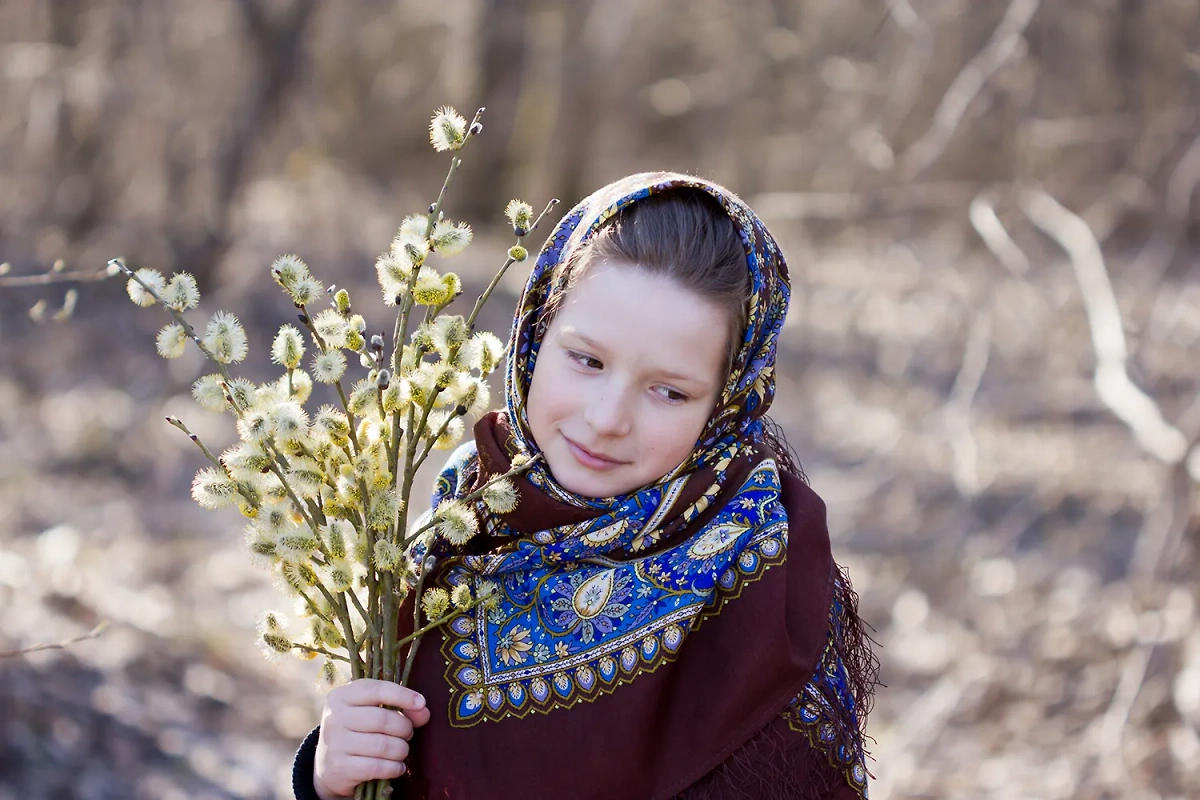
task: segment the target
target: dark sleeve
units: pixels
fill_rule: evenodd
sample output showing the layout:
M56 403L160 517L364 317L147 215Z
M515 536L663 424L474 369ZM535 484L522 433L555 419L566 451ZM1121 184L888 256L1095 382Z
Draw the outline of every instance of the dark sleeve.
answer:
M292 776L292 784L295 800L320 800L314 786L313 780L316 748L318 743L320 728L316 727L310 732L298 749L294 760Z

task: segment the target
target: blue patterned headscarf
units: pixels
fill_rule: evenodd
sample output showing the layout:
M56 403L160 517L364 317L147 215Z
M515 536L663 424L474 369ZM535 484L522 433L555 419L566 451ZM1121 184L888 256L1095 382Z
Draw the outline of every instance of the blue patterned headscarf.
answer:
M734 441L762 441L764 430L762 418L774 398L776 348L791 297L787 268L775 240L747 205L731 191L706 180L672 173L638 173L594 192L562 219L546 243L528 279L513 324L505 388L507 408L523 452L540 453L531 433L526 414L527 396L544 332L548 305L553 296L564 291L570 276L565 268L569 255L586 242L621 210L652 195L670 190L693 189L704 191L716 199L735 224L746 253L751 289L746 329L733 366L715 410L689 458L653 485L657 487L725 455ZM544 466L533 469L539 485L570 503L580 499L558 486ZM595 507L611 508L616 497L585 504Z
M501 588L499 604L460 615L449 624L443 648L451 691L450 723L458 727L567 707L607 692L675 658L688 634L785 555L789 524L781 499L781 471L764 435L763 416L773 399L776 350L790 295L786 267L773 237L735 194L702 178L666 173L633 175L594 193L565 216L548 239L528 279L513 322L506 379L507 413L486 417L476 428L476 440L457 449L438 479L432 503L468 494L489 472L480 433L500 429L502 461L492 472L504 470L514 456L539 454L527 420L526 400L543 333L547 302L568 284L564 260L623 208L658 193L678 189L698 189L714 197L734 223L744 246L751 288L745 335L716 408L688 459L658 481L621 497L585 498L565 490L540 460L520 482L522 505L533 505L530 492L543 494L560 512L540 524L516 524L510 516L486 513L482 540L488 548L453 552L443 543L435 545L441 584L493 582Z

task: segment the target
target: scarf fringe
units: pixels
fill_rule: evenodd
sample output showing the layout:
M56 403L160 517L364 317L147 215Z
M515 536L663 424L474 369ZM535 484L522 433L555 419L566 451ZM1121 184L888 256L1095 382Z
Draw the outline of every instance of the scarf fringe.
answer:
M782 469L793 474L806 484L810 483L794 449L787 440L783 428L769 416L764 415L761 420L763 425L762 438L765 443L775 455L777 462Z
M735 798L750 800L825 800L838 796L842 780L841 776L827 767L823 755L815 749L797 743L796 737L777 721L767 726L714 770L671 800L731 800Z
M871 627L858 614L859 599L844 568L835 564L834 595L831 607L829 640L816 673L785 713L789 726L806 734L813 749L824 753L830 766L844 777L848 784L864 799L867 795L867 781L875 777L867 767L867 759L874 760L866 746L866 739L875 740L866 733L866 723L874 702L875 687L883 685L878 680L880 663L872 648L878 645L866 630Z
M880 661L874 651L879 645L866 630L876 631L858 615L859 598L844 567L835 564L838 575L835 580L834 627L834 647L846 673L855 708L842 730L852 735L858 751L867 758L871 755L865 748L865 739L875 740L866 733L866 722L875 700L875 688L884 685L879 682Z

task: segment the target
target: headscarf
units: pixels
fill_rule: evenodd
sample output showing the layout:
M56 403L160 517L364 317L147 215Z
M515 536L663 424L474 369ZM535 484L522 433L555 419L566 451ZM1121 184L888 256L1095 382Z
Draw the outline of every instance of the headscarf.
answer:
M790 296L786 264L772 235L736 194L712 182L670 172L633 175L588 196L561 220L548 239L529 276L512 327L505 384L506 411L487 414L475 427L475 439L455 451L437 481L432 503L463 497L522 458L540 454L525 413L528 391L545 331L547 302L567 287L566 259L620 210L654 194L677 189L701 190L715 199L733 221L745 250L751 289L745 333L720 399L690 455L660 480L619 497L587 499L560 486L541 459L517 480L519 504L511 514L486 513L482 534L459 551L438 540L431 553L439 558L436 580L443 586L497 584L498 601L457 616L446 626L442 648L450 728L473 728L486 721L559 715L583 703L572 715L597 728L617 706L586 706L619 689L639 706L613 718L614 734L643 714L642 736L654 730L671 739L657 755L630 752L624 763L651 762L664 788L749 736L800 694L825 652L837 570L829 556L823 504L800 479L779 467L763 418L773 399L776 350ZM790 588L782 577L750 601L740 595L788 556L789 538L812 533L799 547L812 584ZM724 676L731 680L720 702L708 699L710 714L666 707L705 682L720 684ZM756 616L693 645L702 621L735 608ZM712 725L722 726L702 744L687 745ZM747 636L745 646L728 653L733 638Z

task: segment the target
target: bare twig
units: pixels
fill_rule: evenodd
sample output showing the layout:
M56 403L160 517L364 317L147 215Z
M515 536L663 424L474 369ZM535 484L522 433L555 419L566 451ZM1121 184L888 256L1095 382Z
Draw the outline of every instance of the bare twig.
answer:
M933 50L933 32L931 27L917 15L908 0L886 0L889 12L897 24L913 41L913 45L906 50L900 64L893 72L893 77L878 117L877 126L881 136L886 140L895 141L897 132L914 107L929 66Z
M69 282L96 282L105 280L119 274L118 270L107 268L96 271L75 271L69 272L52 270L47 272L33 275L8 275L0 274L0 288L9 288L46 285Z
M108 621L99 623L86 634L56 643L41 644L11 651L0 651L0 658L14 657L47 650L64 649L73 644L98 637L108 626Z
M1040 4L1040 0L1013 0L988 44L964 66L947 90L935 112L932 124L923 136L909 148L904 157L902 173L910 177L922 172L939 159L956 132L968 108L990 78L1007 62L1021 51L1022 35Z
M1023 275L1028 272L1030 264L1026 255L1010 236L996 214L994 205L986 192L981 192L972 200L969 210L969 218L973 227L993 254L1002 265L1015 275Z
M1026 190L1019 195L1022 209L1039 228L1056 240L1067 253L1074 269L1082 294L1097 362L1093 382L1101 399L1119 419L1128 426L1144 449L1162 462L1173 465L1183 460L1187 452L1187 441L1183 433L1165 420L1157 403L1130 379L1127 369L1128 351L1119 309L1099 244L1086 223L1043 190Z
M977 466L977 446L970 427L971 408L989 359L992 326L990 314L984 312L977 317L971 327L964 350L961 366L944 413L944 422L954 455L954 481L959 492L966 496L974 496L981 488Z
M928 40L932 35L930 27L917 13L908 0L885 0L888 10L895 22L906 32L915 39L922 41Z
M302 651L326 656L328 658L348 663L350 663L350 659L339 654L330 652L323 648L310 646L298 643L293 643L291 647Z

